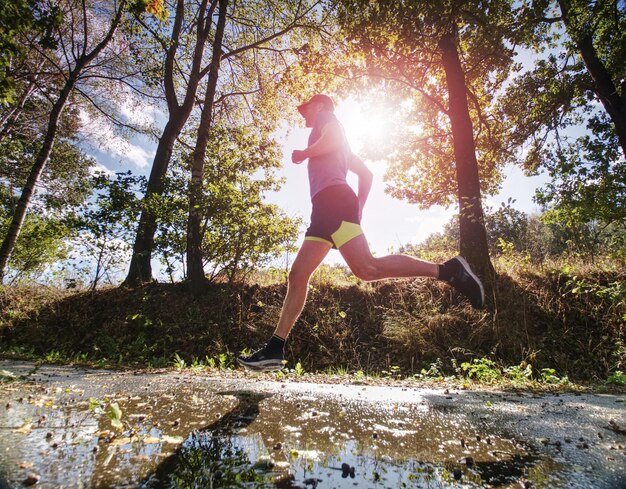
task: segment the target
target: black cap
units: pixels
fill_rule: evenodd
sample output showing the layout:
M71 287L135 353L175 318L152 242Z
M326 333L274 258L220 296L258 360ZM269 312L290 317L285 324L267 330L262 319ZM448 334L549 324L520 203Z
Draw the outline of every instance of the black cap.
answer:
M298 106L298 110L302 115L302 109L306 106L312 103L319 103L323 104L324 108L330 112L334 112L334 104L332 100L328 95L322 94L316 94L311 97L308 101Z

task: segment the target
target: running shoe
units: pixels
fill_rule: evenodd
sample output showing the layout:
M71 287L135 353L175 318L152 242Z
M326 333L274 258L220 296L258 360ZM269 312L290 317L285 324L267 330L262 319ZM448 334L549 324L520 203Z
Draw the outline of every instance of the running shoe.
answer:
M248 356L240 356L236 358L239 364L251 370L262 371L277 371L284 367L284 358L282 352L270 354L266 352L265 348L262 348Z
M483 285L480 280L472 271L469 265L463 257L459 256L447 261L444 266L449 266L452 273L448 281L454 288L468 298L473 307L479 309L484 306L484 290Z

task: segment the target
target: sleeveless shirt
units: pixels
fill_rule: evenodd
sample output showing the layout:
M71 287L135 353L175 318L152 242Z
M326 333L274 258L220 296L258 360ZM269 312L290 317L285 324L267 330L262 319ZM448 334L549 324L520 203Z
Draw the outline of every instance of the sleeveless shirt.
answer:
M343 144L335 150L324 154L309 158L308 165L308 170L311 198L325 188L334 185L347 184L346 176L348 169L348 158L351 153L349 146L344 136ZM316 142L321 136L322 127L331 122L339 122L336 116L332 112L324 111L320 111L317 116L308 139L308 145L310 146Z

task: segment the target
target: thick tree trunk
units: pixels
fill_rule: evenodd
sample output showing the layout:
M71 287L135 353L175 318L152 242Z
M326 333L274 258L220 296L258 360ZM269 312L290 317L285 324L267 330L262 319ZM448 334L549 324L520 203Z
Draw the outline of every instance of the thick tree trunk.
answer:
M474 270L484 279L490 279L494 272L489 255L486 232L482 207L479 175L474 142L472 121L469 112L465 79L454 36L446 35L439 41L439 47L442 52L442 60L445 72L449 101L448 113L452 131L458 187L458 195L460 219L460 254L466 258Z
M203 236L201 225L203 210L203 187L204 165L213 115L213 106L219 74L223 38L226 21L226 14L229 0L219 0L219 15L215 38L213 42L212 57L210 65L205 99L192 160L192 172L189 190L189 208L187 242L187 277L193 286L199 286L206 282L203 264L202 244Z
M607 68L599 57L593 44L593 38L591 33L580 35L571 30L569 15L569 2L565 0L559 0L559 4L565 24L570 36L575 43L582 57L588 72L594 83L593 91L598 97L604 107L612 122L625 158L626 158L626 93L620 94ZM626 84L622 85L622 90L626 88Z
M46 133L41 147L38 153L16 206L9 228L0 248L0 283L2 282L12 253L22 228L23 223L36 185L52 151L58 129L60 117L65 107L76 82L76 74L68 79L52 109L49 118Z
M164 178L171 158L176 141L189 114L182 113L171 116L164 129L158 145L150 174L144 199L145 206L141 213L128 274L124 282L125 286L134 287L152 280L151 256L154 244L154 236L157 228L156 217L150 204L152 198L163 193Z

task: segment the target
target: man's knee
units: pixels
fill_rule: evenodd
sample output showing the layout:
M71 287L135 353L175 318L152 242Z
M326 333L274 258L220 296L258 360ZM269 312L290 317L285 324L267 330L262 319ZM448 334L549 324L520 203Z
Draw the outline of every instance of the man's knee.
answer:
M380 279L380 274L375 262L371 261L357 264L351 266L351 270L356 277L364 281L374 281Z
M288 275L288 283L296 285L305 283L304 284L308 283L309 277L310 279L310 274L296 267L292 267Z

